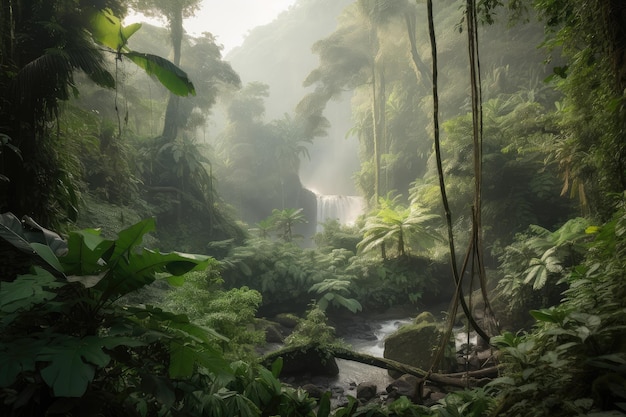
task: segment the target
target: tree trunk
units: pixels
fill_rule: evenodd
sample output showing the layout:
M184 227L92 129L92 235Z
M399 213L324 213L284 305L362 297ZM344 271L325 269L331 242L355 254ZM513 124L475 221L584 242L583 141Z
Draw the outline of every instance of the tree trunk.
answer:
M415 14L407 12L405 15L405 22L408 36L410 43L411 55L413 64L413 68L417 77L422 82L427 92L432 83L432 77L431 77L427 67L421 59L417 50L416 41Z
M176 138L178 131L180 122L179 117L179 110L180 96L170 93L167 105L162 135L163 139L167 142L174 140ZM183 31L183 26L182 7L174 11L169 22L172 46L173 50L173 62L176 66L180 66Z
M378 65L379 71L378 84L379 88L378 99L378 112L379 120L378 125L379 147L379 169L382 171L381 163L382 155L388 153L386 121L386 89L385 66L384 60ZM385 177L384 188L381 183L379 186L379 194L387 194L389 187L388 168L385 168Z
M499 367L492 367L468 372L448 374L431 373L396 361L384 358L380 358L346 349L335 347L321 347L316 342L312 344L287 348L268 354L262 359L262 363L266 366L270 366L276 359L288 355L292 352L300 352L312 349L322 350L334 357L352 361L384 369L391 370L404 374L409 374L432 382L441 386L450 386L464 388L471 386L479 386L483 384L482 378L493 378L498 376L499 371Z
M380 142L378 124L377 92L376 63L374 59L371 66L372 80L372 123L373 145L374 177L374 206L377 206L380 195Z

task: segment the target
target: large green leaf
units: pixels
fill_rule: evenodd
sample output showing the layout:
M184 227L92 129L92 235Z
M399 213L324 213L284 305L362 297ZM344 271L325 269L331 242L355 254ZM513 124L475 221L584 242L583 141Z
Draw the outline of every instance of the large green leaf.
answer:
M2 213L0 216L0 237L4 239L18 249L26 253L33 253L33 250L23 232L23 224L16 216L11 213Z
M22 220L24 225L24 235L30 243L35 242L47 245L54 254L56 256L64 256L67 252L67 245L64 239L62 238L56 233L37 224L33 219L28 216L23 216Z
M97 10L92 13L89 20L91 33L94 40L99 43L116 51L123 50L126 46L128 40L135 32L141 28L141 24L137 23L132 24L126 27L123 27L119 18L115 16L109 8L102 10Z
M45 382L53 389L55 396L59 397L80 397L85 393L88 385L93 379L95 375L95 366L105 367L111 358L102 351L99 338L91 336L81 340L69 337L64 338L61 344L49 346L42 352L41 359L50 361L49 365L41 371L41 375Z
M118 233L118 238L115 242L115 247L110 259L104 259L109 263L114 263L119 261L123 258L128 259L133 250L142 243L143 237L146 234L155 230L156 226L154 218L147 218L125 229Z
M216 262L212 257L174 252L170 253L161 253L144 248L139 254L134 251L119 254L116 262L112 263L110 272L96 285L97 289L104 291L110 296L123 295L149 284L155 280L158 273L167 273L173 275L181 275L194 270L204 270L212 262Z
M67 255L59 259L63 266L66 274L71 275L95 275L104 269L104 263L103 259L115 242L107 240L100 236L100 230L96 229L86 229L79 231L70 233L68 240L68 248L69 250Z
M37 340L33 338L19 338L12 341L8 344L0 344L0 387L6 387L12 385L15 381L18 375L23 372L35 371L35 359L36 355L45 344L46 340Z
M185 72L171 62L161 57L155 55L130 51L123 54L130 59L136 64L142 68L150 75L156 76L159 81L169 90L176 95L182 96L195 95L195 88Z
M192 375L196 365L203 367L207 369L214 374L222 376L226 374L232 374L232 370L228 361L225 360L220 352L207 346L201 346L188 343L182 343L179 341L172 341L170 345L170 365L168 370L170 378L184 378Z
M52 299L56 297L56 293L47 290L63 286L51 273L39 267L34 267L33 273L19 276L12 282L3 282L0 288L0 311L7 313L11 313L20 310L27 310L35 305Z
M67 244L59 235L49 230L42 227L29 217L25 215L21 221L11 213L4 213L0 215L0 238L3 238L17 249L28 254L37 254L45 261L57 271L62 272L62 269L58 261L57 257L67 254Z
M322 397L319 402L319 407L317 413L317 417L329 417L331 412L331 395L332 395L331 391L326 391L322 396Z
M185 274L192 271L200 271L204 270L211 264L218 263L214 259L208 256L193 254L189 254L178 252L161 253L156 251L145 249L141 253L133 256L133 261L134 273L143 274L147 271L158 272L166 272L173 275L178 276Z
M85 393L89 383L93 380L96 368L103 368L109 363L110 357L103 351L104 347L111 349L119 345L134 346L140 346L144 344L135 339L120 337L103 338L96 336L88 336L81 339L69 336L62 336L41 350L38 360L51 363L41 371L41 375L45 382L50 386L57 397L80 397Z
M34 242L30 245L37 254L41 258L45 261L57 271L63 275L63 268L59 260L50 247L44 244Z
M128 39L141 28L141 24L135 23L123 28L119 18L114 15L110 9L92 11L90 18L90 28L93 39L97 42L112 49L128 58L146 71L149 75L154 76L169 90L176 95L182 96L195 95L195 88L184 71L168 60L159 56L145 53L130 51L127 46Z
M212 257L174 252L165 254L146 249L138 250L144 235L155 229L155 220L151 218L142 221L120 232L116 241L112 241L101 238L99 230L89 229L70 234L68 245L69 249L69 254L61 259L65 272L69 274L68 281L73 282L81 282L88 288L93 287L97 290L102 292L105 299L114 298L131 292L151 283L155 280L157 273L166 273L178 276L193 270L203 270L212 262L216 262Z

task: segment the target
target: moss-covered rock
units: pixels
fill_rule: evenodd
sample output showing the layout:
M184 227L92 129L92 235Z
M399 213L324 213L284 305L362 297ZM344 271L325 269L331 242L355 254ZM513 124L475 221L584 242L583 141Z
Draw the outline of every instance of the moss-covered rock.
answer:
M444 332L442 327L431 313L425 312L416 317L413 323L402 326L397 331L386 338L383 357L389 359L394 360L408 365L428 371L430 368ZM402 375L395 371L389 371L390 376L398 378ZM443 369L447 367L444 360Z
M269 367L274 360L278 357L282 357L283 363L281 374L282 377L289 376L336 376L339 372L339 368L335 359L330 352L317 345L309 345L305 346L294 346L282 349L267 356L263 359L263 364Z

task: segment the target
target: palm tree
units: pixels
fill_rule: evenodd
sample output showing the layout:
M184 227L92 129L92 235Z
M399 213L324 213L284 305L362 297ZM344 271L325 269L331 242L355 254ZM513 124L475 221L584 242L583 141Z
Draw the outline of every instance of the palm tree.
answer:
M426 213L426 210L414 204L406 208L397 203L398 198L392 199L388 197L379 199L380 208L371 216L367 218L365 226L361 230L363 238L356 247L362 252L367 252L379 247L381 248L381 255L384 260L387 256L386 251L387 244L396 245L398 256L402 257L407 256L411 247L418 247L426 249L432 246L436 240L441 239L428 223L439 216Z
M269 239L270 233L274 228L274 224L271 217L270 218L264 219L256 223L254 228L249 229L249 231L256 234L259 238L264 239Z
M275 228L279 232L279 236L286 242L292 242L295 236L293 233L294 226L301 224L308 223L303 213L303 208L296 209L292 208L282 210L273 209L271 218Z

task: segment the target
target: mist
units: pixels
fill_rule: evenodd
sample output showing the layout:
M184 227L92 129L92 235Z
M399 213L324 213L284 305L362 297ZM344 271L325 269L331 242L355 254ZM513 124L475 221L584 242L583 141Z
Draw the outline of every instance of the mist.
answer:
M626 14L620 1L288 0L233 2L142 0L71 1L11 0L0 5L0 285L0 415L196 416L465 415L522 416L623 415L625 402L626 186ZM131 7L155 20L140 25L135 14Z

